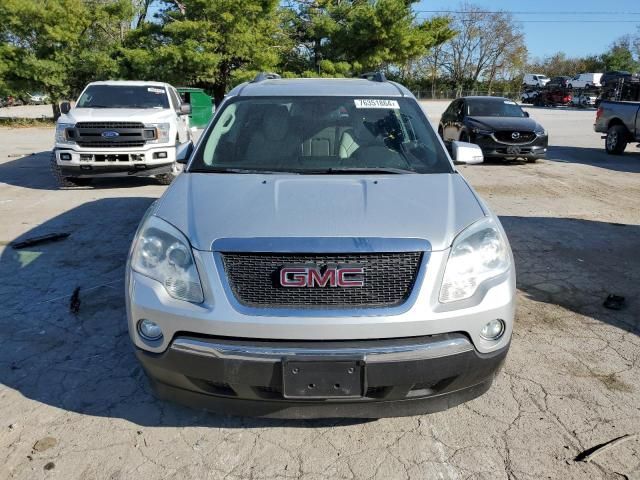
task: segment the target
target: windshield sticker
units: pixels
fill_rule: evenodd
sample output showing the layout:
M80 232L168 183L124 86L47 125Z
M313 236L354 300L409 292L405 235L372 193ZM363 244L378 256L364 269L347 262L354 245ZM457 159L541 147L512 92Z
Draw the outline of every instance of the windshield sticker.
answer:
M371 109L375 108L380 109L399 109L399 105L396 100L376 99L354 99L355 107L358 109Z
M516 103L512 101L506 100L505 99L504 104L511 105L516 105Z
M148 87L147 90L149 92L159 94L163 94L165 93L163 88Z

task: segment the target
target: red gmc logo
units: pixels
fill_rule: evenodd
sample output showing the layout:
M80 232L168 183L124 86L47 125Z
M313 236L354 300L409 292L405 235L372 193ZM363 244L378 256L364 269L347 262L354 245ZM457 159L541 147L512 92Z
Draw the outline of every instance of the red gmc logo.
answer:
M279 277L281 287L295 288L316 287L364 287L364 268L353 265L327 265L324 270L317 266L300 265L282 266Z

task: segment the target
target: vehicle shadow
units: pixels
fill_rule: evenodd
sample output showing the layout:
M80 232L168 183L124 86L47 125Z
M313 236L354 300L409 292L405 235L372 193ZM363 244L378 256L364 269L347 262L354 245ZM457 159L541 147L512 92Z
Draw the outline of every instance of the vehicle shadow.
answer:
M547 160L556 162L569 163L573 163L592 166L615 171L633 173L640 173L640 150L635 147L635 144L630 144L623 155L611 155L606 153L603 146L598 148L592 147L554 146L549 146L547 156Z
M57 242L16 250L6 245L0 255L0 303L3 307L0 313L0 383L27 398L66 410L88 415L123 418L142 426L165 425L179 426L192 425L233 428L283 426L306 428L364 423L370 420L338 420L290 421L228 417L195 410L156 400L151 393L144 373L135 357L128 334L125 315L124 270L129 247L138 223L154 199L129 197L100 199L67 211L15 239L20 240L53 232L69 232L71 236ZM72 294L80 286L78 313L70 312Z
M640 226L566 218L526 217L505 216L500 218L510 241L515 258L517 274L517 288L532 300L552 304L635 334L640 336L640 257L637 253L640 249ZM603 304L609 293L625 297L624 308L618 311L605 308Z
M0 163L0 183L26 188L40 190L57 190L58 186L50 170L50 162L51 150L35 153ZM88 187L77 187L86 189L129 188L159 184L156 180L150 177L131 177L96 178Z
M221 416L160 401L152 396L144 374L133 353L126 326L123 278L126 258L131 240L140 219L153 200L146 198L109 198L86 203L46 222L15 240L65 230L71 235L65 240L18 250L5 246L0 256L0 302L4 307L1 314L0 383L27 398L59 408L87 415L122 418L142 426L180 426L193 425L232 428L283 426L311 428L359 423L367 420L287 421ZM503 222L513 247L518 274L518 288L533 300L555 304L638 335L640 268L640 227L573 219L530 217L502 217ZM620 312L602 308L602 302L609 292L627 297L627 307ZM70 311L72 292L80 286L78 313Z

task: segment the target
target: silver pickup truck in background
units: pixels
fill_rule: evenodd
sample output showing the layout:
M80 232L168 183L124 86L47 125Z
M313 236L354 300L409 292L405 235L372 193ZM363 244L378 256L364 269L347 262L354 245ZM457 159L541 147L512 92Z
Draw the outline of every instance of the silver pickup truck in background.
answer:
M640 142L640 102L618 101L603 101L600 104L596 114L596 120L594 126L596 132L606 133L605 140L605 148L608 154L621 155L629 142Z

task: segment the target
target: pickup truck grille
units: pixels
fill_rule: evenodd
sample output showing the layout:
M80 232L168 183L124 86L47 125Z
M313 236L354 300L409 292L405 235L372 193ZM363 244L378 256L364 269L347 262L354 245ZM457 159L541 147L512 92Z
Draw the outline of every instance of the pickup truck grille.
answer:
M228 253L222 253L223 263L230 287L238 302L248 307L269 308L335 309L348 308L376 308L397 306L405 302L411 293L420 267L423 252L396 252L389 253L335 254ZM364 287L326 287L287 288L279 286L279 273L282 266L308 264L320 267L330 264L356 264L364 268Z
M536 134L534 132L520 131L499 131L494 134L498 141L507 143L512 144L523 144L532 142L536 138ZM518 138L512 138L514 133L520 134Z
M147 140L151 140L156 138L156 132L154 128L145 128L144 124L137 122L78 122L73 129L68 129L67 134L69 138L74 139L79 146L83 147L106 148L127 148L144 146ZM103 136L103 132L115 132L110 136Z

